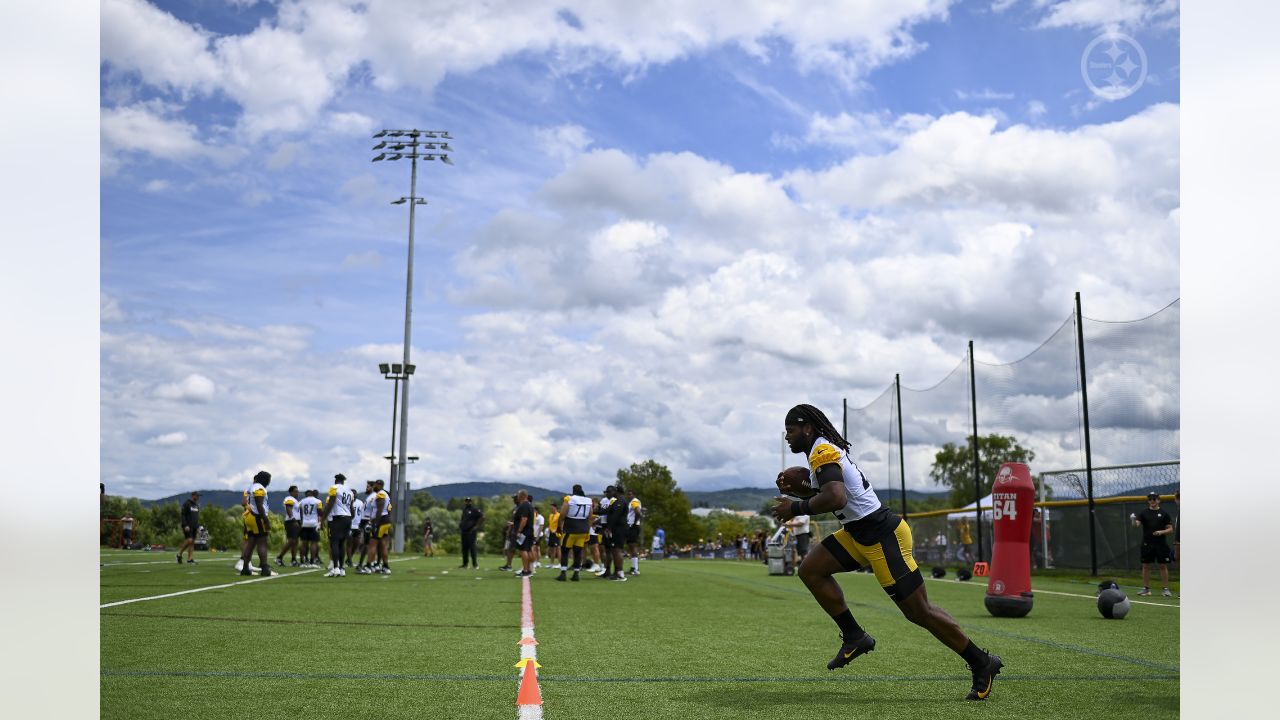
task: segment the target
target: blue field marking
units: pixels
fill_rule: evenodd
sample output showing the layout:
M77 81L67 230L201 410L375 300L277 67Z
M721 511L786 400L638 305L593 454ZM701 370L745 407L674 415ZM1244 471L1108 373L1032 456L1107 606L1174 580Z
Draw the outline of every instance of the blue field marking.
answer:
M865 676L847 675L827 677L770 677L733 677L679 676L646 678L624 677L559 676L539 673L540 683L666 684L854 683L893 682L954 682L971 680L971 675L873 675ZM325 680L381 680L431 682L443 681L494 682L511 683L510 675L393 674L389 673L310 673L259 671L184 671L103 669L100 674L105 677L237 678L250 679ZM1037 682L1100 682L1179 681L1178 674L1140 675L1036 675L1000 674L1000 681Z

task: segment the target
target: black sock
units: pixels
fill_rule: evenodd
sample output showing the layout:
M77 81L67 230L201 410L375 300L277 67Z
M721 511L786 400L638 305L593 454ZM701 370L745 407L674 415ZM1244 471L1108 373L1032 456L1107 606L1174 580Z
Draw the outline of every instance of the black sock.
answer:
M846 610L832 618L840 628L842 636L845 640L853 640L862 636L865 632L859 625L854 618L850 610L847 607Z
M989 656L986 652L980 649L969 639L966 648L958 653L971 667L976 667L986 662Z

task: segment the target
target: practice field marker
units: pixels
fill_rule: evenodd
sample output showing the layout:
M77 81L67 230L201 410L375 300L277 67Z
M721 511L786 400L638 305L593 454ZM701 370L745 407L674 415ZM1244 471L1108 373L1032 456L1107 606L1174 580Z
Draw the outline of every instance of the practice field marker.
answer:
M528 576L521 578L522 586L521 639L518 644L520 648L520 661L514 666L521 669L521 677L517 698L518 720L542 720L542 701L537 676L537 642L534 636L533 608L530 581Z
M265 577L260 577L224 584L197 588L159 595L129 599L107 603L100 605L101 609L139 602L168 598L217 589L223 589L235 586L310 573L319 571L317 569L309 569L293 573L283 574L275 574Z
M161 599L218 589L223 589L236 586L311 573L317 572L319 567L290 573L278 573L265 577L258 577L235 582L186 590L153 596L116 601L99 605L101 609L139 602ZM417 557L392 559L390 562L417 560Z

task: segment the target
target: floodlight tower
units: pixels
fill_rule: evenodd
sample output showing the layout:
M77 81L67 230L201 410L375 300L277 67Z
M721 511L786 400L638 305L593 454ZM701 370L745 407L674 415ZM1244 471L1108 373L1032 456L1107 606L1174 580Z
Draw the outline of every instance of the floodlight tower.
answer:
M452 139L448 131L411 129L407 130L383 129L372 136L381 141L371 149L380 152L371 161L411 159L411 178L410 195L393 201L393 205L409 204L409 222L403 364L407 369L413 367L410 356L415 214L416 206L428 204L424 198L416 197L416 176L418 160L439 160L449 165L453 164L448 154L453 151L447 142ZM407 472L407 437L410 375L406 372L399 382L403 386L400 399L399 454L396 470L391 479L391 493L393 505L393 552L404 552L407 495L406 488Z

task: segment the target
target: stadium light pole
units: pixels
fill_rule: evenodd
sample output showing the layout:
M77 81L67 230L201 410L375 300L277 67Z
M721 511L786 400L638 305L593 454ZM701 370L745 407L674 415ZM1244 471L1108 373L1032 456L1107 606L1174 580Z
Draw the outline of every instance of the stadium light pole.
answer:
M396 497L394 493L398 487L396 479L397 475L394 461L396 449L399 405L399 389L400 381L413 374L416 368L411 364L406 365L399 363L380 363L378 367L385 379L394 380L392 424L391 437L391 455L385 456L390 462L389 489L392 493L392 498Z
M416 196L416 177L418 160L439 160L447 164L453 164L448 154L453 151L447 142L452 139L448 131L408 129L382 129L372 137L381 141L371 149L381 152L372 158L373 162L411 159L410 195L393 201L393 205L409 204L409 222L403 360L404 366L410 366L415 212L417 206L427 204L426 199ZM407 373L401 380L403 387L400 400L399 455L395 473L392 478L392 497L399 500L393 513L393 552L403 552L405 539L404 519L408 516L404 511L402 486L407 477L407 442L409 391L409 377Z

